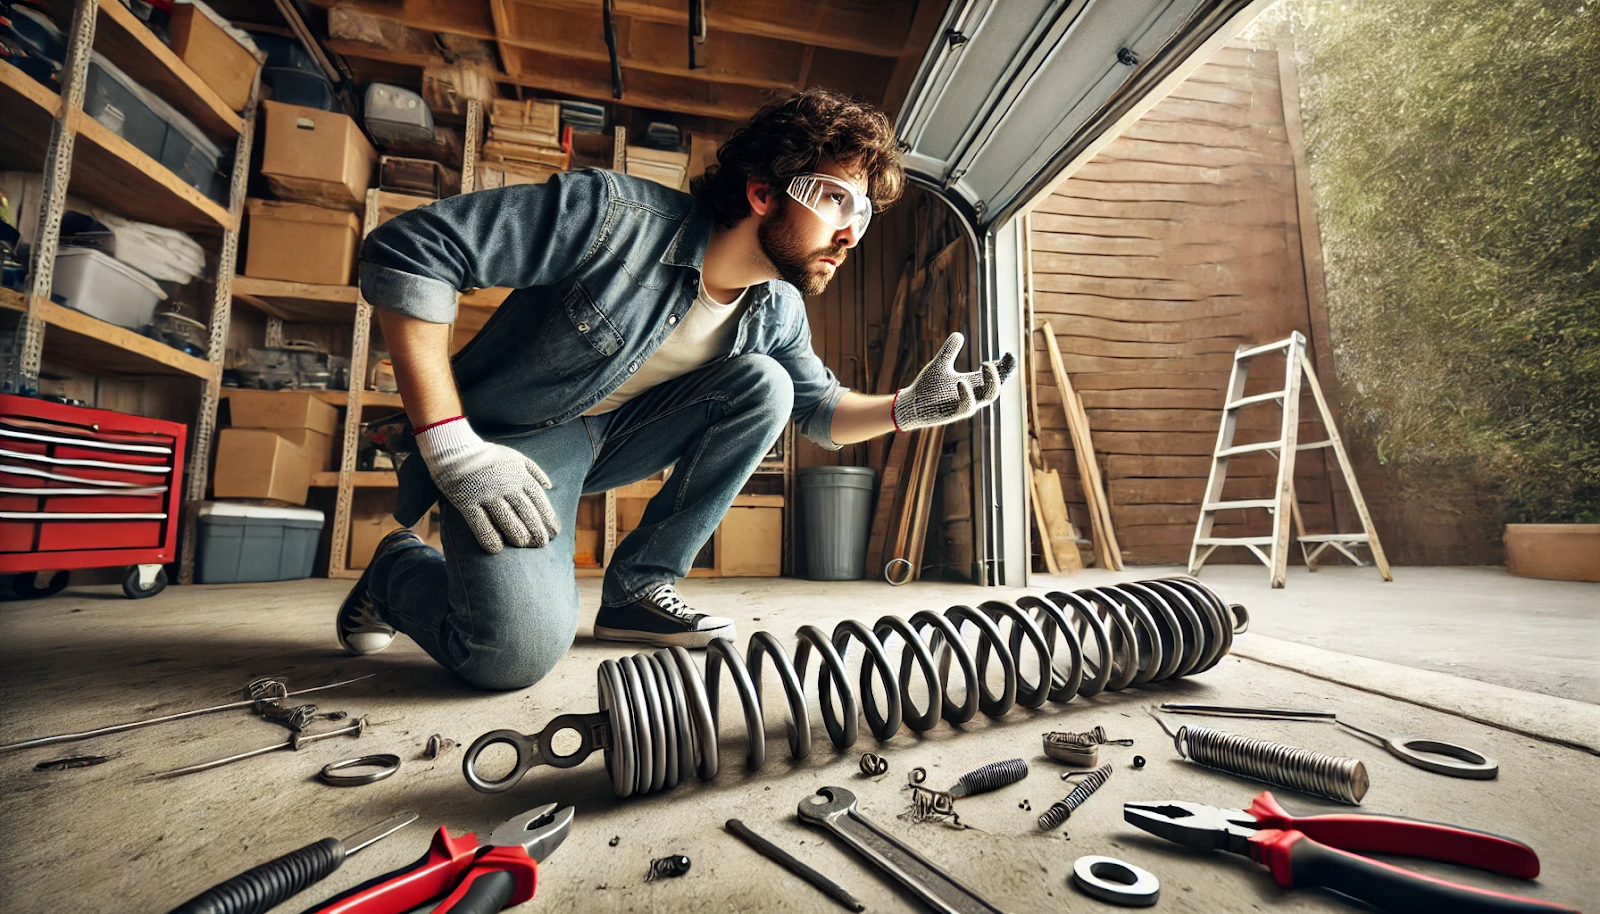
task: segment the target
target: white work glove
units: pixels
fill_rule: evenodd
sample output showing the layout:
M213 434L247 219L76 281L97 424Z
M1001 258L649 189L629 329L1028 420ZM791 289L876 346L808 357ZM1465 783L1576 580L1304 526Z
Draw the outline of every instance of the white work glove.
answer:
M1014 369L1016 359L1008 353L998 360L983 362L978 372L962 373L955 371L954 362L964 343L964 336L957 332L951 334L935 357L918 375L911 385L897 392L892 409L893 421L899 431L944 424L969 417L996 398L1002 385Z
M498 554L507 543L515 547L543 547L560 533L556 514L545 492L553 483L534 461L508 446L483 441L462 417L426 428L415 435L419 453L441 494L462 514L484 552Z

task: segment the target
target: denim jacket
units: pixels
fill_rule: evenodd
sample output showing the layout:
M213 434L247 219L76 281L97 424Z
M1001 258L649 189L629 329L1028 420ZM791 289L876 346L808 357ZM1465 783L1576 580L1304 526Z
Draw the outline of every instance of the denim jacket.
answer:
M594 169L555 175L543 185L520 185L451 197L397 216L370 233L363 246L360 287L367 302L434 323L454 321L458 289L509 287L514 290L452 362L466 417L483 437L503 437L572 420L603 400L644 364L695 302L714 218L689 195L649 181ZM814 353L804 301L792 284L775 280L750 288L730 357L747 353L768 354L786 369L794 384L793 417L801 433L827 449L839 449L829 436L833 413L844 389Z

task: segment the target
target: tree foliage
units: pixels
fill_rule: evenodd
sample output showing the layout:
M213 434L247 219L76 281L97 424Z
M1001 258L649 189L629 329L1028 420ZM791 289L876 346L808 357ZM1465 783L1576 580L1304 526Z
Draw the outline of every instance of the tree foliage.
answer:
M1274 15L1292 25L1300 68L1307 151L1323 235L1330 313L1341 377L1351 394L1350 412L1390 462L1468 474L1502 489L1510 521L1600 521L1600 10L1594 0L1352 0L1288 0Z

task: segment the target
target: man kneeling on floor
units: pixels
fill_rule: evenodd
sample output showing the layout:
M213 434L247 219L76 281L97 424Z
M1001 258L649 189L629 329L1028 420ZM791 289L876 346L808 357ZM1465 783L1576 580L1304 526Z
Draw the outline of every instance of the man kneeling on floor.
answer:
M353 654L379 652L401 631L469 684L490 689L522 688L543 678L572 644L580 614L571 534L581 493L608 491L673 467L673 473L609 560L593 634L600 639L695 647L735 634L730 620L697 613L673 589L791 417L800 432L830 450L891 432L961 420L995 399L1015 360L1009 354L968 374L953 368L963 340L955 333L911 385L888 397L845 390L814 353L802 294L819 295L861 237L873 213L898 199L905 181L892 128L882 113L864 103L816 89L767 105L725 143L692 196L656 183L599 170L557 174L543 185L522 185L457 196L399 215L370 234L362 252L361 291L378 312L418 454L400 463L398 522L412 524L439 503L443 553L403 529L386 536L337 615L338 639ZM448 353L458 289L507 286L515 290L453 363Z

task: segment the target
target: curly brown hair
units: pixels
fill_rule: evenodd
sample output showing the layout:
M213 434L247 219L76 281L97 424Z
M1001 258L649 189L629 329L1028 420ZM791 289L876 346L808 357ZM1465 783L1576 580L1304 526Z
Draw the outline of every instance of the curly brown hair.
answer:
M692 184L696 198L714 211L718 224L729 228L751 212L746 194L747 178L754 176L775 186L792 176L816 171L819 162L828 160L867 176L866 193L877 212L886 209L901 197L905 181L899 144L889 121L882 111L864 100L819 88L802 91L764 106L724 142L717 151L717 162Z

